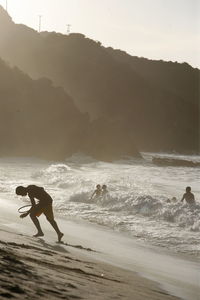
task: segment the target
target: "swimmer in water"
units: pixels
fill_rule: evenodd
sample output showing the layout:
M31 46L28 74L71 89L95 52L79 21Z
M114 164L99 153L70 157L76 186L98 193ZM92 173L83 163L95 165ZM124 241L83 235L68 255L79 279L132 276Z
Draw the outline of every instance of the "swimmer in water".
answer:
M103 197L107 195L108 193L107 187L108 186L104 185L102 187L102 195Z
M191 193L191 187L187 186L189 187L186 187L186 193L184 193L182 198L181 201L182 203L184 200L185 198L186 203L191 204L189 205L195 204L195 198L193 193Z
M99 183L96 187L96 188L92 195L90 199L91 200L94 198L99 198L102 194L102 189Z
M177 202L177 198L176 197L172 197L171 202Z

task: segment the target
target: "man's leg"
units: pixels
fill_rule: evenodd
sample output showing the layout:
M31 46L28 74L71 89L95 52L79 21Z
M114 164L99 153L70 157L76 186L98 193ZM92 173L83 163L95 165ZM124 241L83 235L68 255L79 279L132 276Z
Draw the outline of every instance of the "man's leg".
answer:
M64 234L60 231L56 222L54 218L53 209L52 205L50 205L46 207L44 211L43 209L43 212L45 215L47 219L52 226L56 232L58 236L58 242L61 242L61 240Z
M44 236L44 235L41 228L38 218L37 219L36 214L33 210L30 214L30 217L36 227L38 231L34 236L35 237Z
M48 217L46 217L49 222L52 226L56 232L58 236L58 242L60 242L64 234L60 231L57 224L55 220Z

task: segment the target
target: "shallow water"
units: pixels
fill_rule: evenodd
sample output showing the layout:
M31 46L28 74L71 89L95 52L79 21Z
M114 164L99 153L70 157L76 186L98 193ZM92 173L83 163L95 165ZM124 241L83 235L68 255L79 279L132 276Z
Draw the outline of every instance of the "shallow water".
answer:
M16 198L20 206L28 203L28 199L19 199L15 194L16 185L36 184L45 187L54 199L54 210L63 216L74 219L82 219L108 227L154 246L164 247L174 252L180 252L198 256L200 252L200 204L199 200L200 194L200 168L176 167L159 167L151 163L152 154L143 153L144 159L136 160L132 159L109 163L99 162L80 155L76 155L62 163L49 162L33 159L21 159L9 158L0 160L0 196L11 201ZM197 199L195 207L179 202L185 189L189 184ZM97 183L107 185L109 193L106 197L90 200L91 195ZM200 156L185 157L180 155L179 158L185 158L195 161L200 161ZM168 203L167 199L170 199L175 196L178 200Z

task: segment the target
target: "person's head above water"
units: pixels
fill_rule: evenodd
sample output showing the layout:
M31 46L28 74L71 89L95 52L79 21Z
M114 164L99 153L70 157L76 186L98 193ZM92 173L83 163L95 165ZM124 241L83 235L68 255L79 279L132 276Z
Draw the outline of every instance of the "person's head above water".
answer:
M16 193L17 195L26 196L27 194L27 189L26 188L22 186L18 186L16 189Z
M102 188L101 187L100 184L96 185L97 190L98 189Z
M191 187L189 186L187 187L186 188L186 192L191 192Z
M108 186L104 185L103 184L102 189L107 189L107 187Z

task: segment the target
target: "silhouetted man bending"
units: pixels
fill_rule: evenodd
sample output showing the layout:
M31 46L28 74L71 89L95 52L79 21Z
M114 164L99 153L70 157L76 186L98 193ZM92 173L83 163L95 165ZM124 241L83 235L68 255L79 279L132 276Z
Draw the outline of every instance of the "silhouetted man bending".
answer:
M39 187L35 185L29 185L28 187L18 186L16 189L16 194L22 196L29 196L32 206L30 210L28 212L24 213L19 217L23 218L25 217L29 214L32 220L38 231L34 236L35 237L39 237L44 236L44 234L41 228L38 218L42 213L44 213L47 219L52 226L56 232L58 236L58 242L60 242L64 234L60 231L56 222L54 219L52 204L53 201L50 195L45 191L43 187ZM39 200L37 204L36 205L35 199Z

